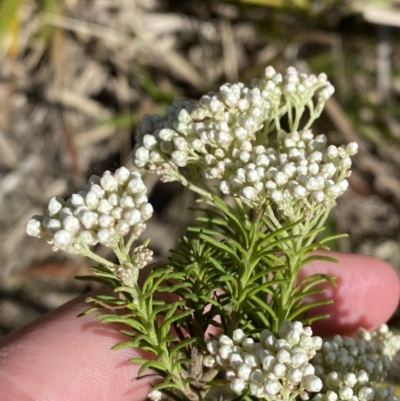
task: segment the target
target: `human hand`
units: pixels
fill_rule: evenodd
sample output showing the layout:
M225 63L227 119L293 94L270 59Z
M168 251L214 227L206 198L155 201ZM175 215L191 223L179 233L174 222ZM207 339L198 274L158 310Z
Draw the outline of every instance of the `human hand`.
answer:
M85 295L74 300L0 340L0 401L123 401L127 400L141 401L148 397L150 378L131 382L137 375L138 367L128 362L129 358L140 356L141 351L130 349L112 351L111 347L117 343L127 339L119 332L120 326L111 324L100 324L93 314L80 318L75 316L88 306L84 302ZM346 254L333 254L341 263L313 262L304 268L300 275L310 274L317 272L331 274L337 276L338 288L328 290L336 303L323 307L323 312L327 312L332 316L327 320L319 322L314 326L314 332L321 335L350 334L360 325L371 330L387 320L396 308L399 299L400 289L399 280L393 269L386 263L369 257Z

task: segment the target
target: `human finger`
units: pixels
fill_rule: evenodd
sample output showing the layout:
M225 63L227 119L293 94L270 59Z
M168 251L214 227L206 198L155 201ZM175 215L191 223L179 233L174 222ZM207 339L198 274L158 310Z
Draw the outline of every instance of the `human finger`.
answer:
M338 260L338 264L321 261L314 261L303 267L298 279L317 273L323 273L335 276L338 285L334 287L328 283L321 285L326 289L326 293L312 296L307 299L309 301L325 299L333 299L333 304L317 307L311 311L310 316L325 313L329 314L329 318L313 323L313 332L325 337L335 334L349 335L353 333L360 327L370 330L376 329L379 325L387 321L396 309L399 301L400 289L399 279L394 269L387 263L369 256L334 252L324 252L320 251L315 253L332 256Z

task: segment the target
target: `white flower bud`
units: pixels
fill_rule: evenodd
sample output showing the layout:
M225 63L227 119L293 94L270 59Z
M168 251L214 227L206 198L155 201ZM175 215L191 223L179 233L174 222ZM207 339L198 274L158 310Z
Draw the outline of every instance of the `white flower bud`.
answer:
M70 247L72 245L73 241L73 235L69 232L65 230L60 230L54 234L54 238L53 238L55 246L60 249L66 249Z
M115 171L114 176L120 185L125 185L130 176L130 172L129 171L126 167L123 166L121 167Z
M129 182L127 186L128 191L133 195L144 193L146 192L146 187L141 178L139 177L135 178L132 178Z
M225 360L229 358L232 353L232 348L230 346L226 345L222 345L219 350L218 352L221 358Z
M206 355L203 359L203 365L209 368L213 368L216 364L216 361L214 357L210 355Z
M280 349L277 353L276 355L276 359L278 362L283 364L288 363L290 362L291 358L290 352L284 349Z
M135 151L135 158L134 160L136 165L140 168L145 166L145 165L149 160L149 154L150 154L149 150L144 147L138 147Z
M140 208L140 210L143 221L146 221L152 217L153 213L153 208L151 204L149 203L145 203L147 204L143 204Z
M135 202L131 196L127 195L124 195L120 200L120 206L125 209L131 209L135 207Z
M242 329L235 329L233 332L232 337L233 341L234 341L238 343L242 343L242 341L247 337Z
M236 378L232 380L231 385L232 390L238 393L240 393L244 390L245 386L245 382L241 379L240 378Z
M272 200L276 203L280 203L282 201L283 197L283 193L281 191L277 190L273 190L270 196Z
M155 149L157 146L157 140L154 136L150 134L147 134L143 136L143 144L146 149L151 150Z
M282 386L281 385L279 382L280 381L268 379L265 384L264 387L264 388L265 391L268 395L273 396L277 395L280 391Z
M338 395L334 391L328 390L326 393L326 401L337 401L338 399Z
M357 378L355 374L353 373L347 373L344 377L343 379L344 383L348 385L349 387L353 387L355 386L357 382Z
M272 371L274 375L278 377L282 377L285 376L287 368L285 367L287 366L281 363L276 363L273 368Z
M237 371L237 376L243 380L248 381L250 377L252 370L252 368L246 364L241 364L243 365L240 365Z
M300 185L298 185L294 188L293 193L294 197L298 199L300 199L304 198L307 194L307 189Z
M128 234L130 230L130 224L125 221L120 221L115 227L115 233L122 237Z
M292 383L290 384L298 385L301 381L303 377L303 376L302 372L298 369L296 368L290 367L287 375L289 380Z
M233 342L233 340L231 338L224 334L222 334L219 338L219 342L221 345L225 345L231 347L234 345Z
M71 198L71 202L73 206L77 207L79 206L83 206L85 205L85 201L84 197L80 194L73 194Z
M86 211L81 217L81 221L84 227L89 230L97 226L99 217L97 213L90 211Z
M250 352L254 349L254 340L250 337L248 337L244 339L242 343L242 347L247 351Z
M85 230L80 232L80 240L85 244L89 246L96 245L98 242L97 238L94 231Z
M243 364L243 360L240 354L236 353L232 353L230 356L230 366L235 369L236 369L241 365Z
M99 242L104 245L107 246L112 246L116 238L115 237L113 233L109 230L105 228L101 229L100 229L97 234Z
M307 363L300 367L299 368L304 376L311 376L315 374L315 369L313 365L309 363Z
M263 370L268 371L272 371L277 362L274 356L270 355L266 355L261 361Z
M220 346L220 344L218 340L212 340L207 342L207 349L210 354L213 355L217 354L219 350Z
M358 397L360 401L370 401L374 400L375 395L375 391L373 388L369 387L363 387L359 390L358 395Z
M161 391L155 390L153 390L149 393L148 398L152 401L160 401L164 398L165 398L163 393Z
M274 180L278 186L282 186L286 184L288 180L288 176L283 172L280 172L280 171L276 173L274 177Z
M118 182L112 175L110 171L105 171L100 181L102 187L105 191L112 192L118 189Z
M254 355L250 353L245 353L244 356L244 363L248 365L249 366L254 367L258 366L258 361Z
M52 217L59 213L63 207L65 203L63 199L59 197L52 197L49 201L48 208L47 210L50 217Z
M43 225L50 234L54 233L61 229L61 224L60 220L56 219L45 218L43 221Z
M99 226L102 228L111 228L114 226L115 220L111 215L107 215L103 214L99 216Z
M96 192L91 190L86 194L85 201L87 207L92 210L96 209L99 203L100 199L97 193Z
M257 194L257 192L254 187L246 186L248 187L243 188L241 192L240 190L240 196L246 200L252 200L256 198Z
M42 216L33 216L27 223L25 227L26 231L27 234L31 236L39 238L43 235L43 231L42 220L43 220Z
M250 377L250 380L255 383L262 383L264 379L264 375L262 371L259 369L255 369L252 373Z
M113 208L110 214L114 219L119 220L122 218L123 214L123 209L121 207L117 206L118 207Z
M352 156L356 154L357 154L358 150L358 144L355 142L351 142L347 144L346 148L346 152L348 156Z
M135 225L141 222L142 221L142 217L140 211L136 209L132 209L124 213L124 218L129 224L131 226Z
M339 389L339 395L342 400L349 400L352 398L353 394L353 389L348 386L344 386Z
M77 233L79 231L80 227L80 223L79 219L74 216L67 216L63 221L63 226L65 230L73 234Z
M316 376L312 375L311 375L304 377L304 381L303 379L305 389L310 392L320 392L323 386L323 384L320 378Z

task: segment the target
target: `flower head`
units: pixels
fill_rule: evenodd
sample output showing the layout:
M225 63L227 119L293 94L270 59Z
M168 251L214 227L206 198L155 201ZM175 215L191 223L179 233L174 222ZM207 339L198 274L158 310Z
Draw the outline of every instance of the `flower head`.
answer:
M323 381L324 385L321 393L314 397L316 401L350 401L396 400L393 386L383 387L377 384L385 378L390 365L391 358L400 348L400 336L393 335L388 329L387 325L381 325L376 331L370 332L360 328L355 337L343 337L338 335L329 341L325 341L321 349L311 361L317 374Z
M26 225L26 231L29 235L37 237L44 237L57 248L73 253L79 253L80 249L100 243L113 249L121 238L131 232L133 236L137 238L145 228L145 223L152 215L153 209L146 196L146 188L138 172L130 172L124 166L112 173L107 170L101 177L91 176L88 184L83 191L74 194L66 201L59 197L52 197L50 200L43 216L34 216Z
M242 83L222 85L218 92L210 92L201 98L198 105L190 101L175 100L164 116L147 116L141 126L133 156L134 163L139 167L144 167L160 174L164 180L186 179L199 181L200 187L205 181L216 180L222 193L239 197L247 203L255 207L268 201L274 203L289 217L300 204L304 215L316 205L329 208L347 187L347 178L351 164L350 157L357 152L357 145L353 143L339 148L326 146L325 135L314 135L309 128L311 124L320 114L327 99L333 94L334 90L323 73L318 76L302 74L292 67L283 75L276 73L272 67L267 67L264 79L254 79L249 86ZM309 121L300 128L300 120L306 108L309 112ZM287 118L288 132L282 130L280 121Z
M295 396L318 392L322 389L322 380L315 375L315 370L310 361L322 344L322 338L315 336L313 338L311 329L303 326L300 322L291 322L285 321L279 332L279 336L276 336L268 330L264 330L260 335L260 341L248 336L240 329L236 329L231 338L223 334L216 340L208 341L207 348L209 353L204 360L205 365L211 367L219 365L225 369L227 378L231 387L238 394L248 387L251 395L270 400L281 400L284 393L284 399L289 399L288 394Z

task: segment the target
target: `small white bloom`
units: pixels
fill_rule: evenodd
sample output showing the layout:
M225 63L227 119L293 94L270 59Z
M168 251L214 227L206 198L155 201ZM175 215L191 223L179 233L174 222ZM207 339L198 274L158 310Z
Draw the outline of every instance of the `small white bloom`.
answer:
M40 238L43 234L42 221L43 220L41 216L33 216L27 223L25 229L26 227L26 233L31 236Z
M322 390L323 384L320 378L316 376L312 375L310 375L305 377L304 378L304 385L306 390L310 392L318 392Z
M100 181L102 187L105 191L112 192L116 190L117 190L118 186L119 185L117 180L113 177L110 171L105 171Z
M54 243L57 248L62 249L66 249L72 245L73 241L73 235L69 232L65 230L59 230L61 231L57 231L54 235Z

